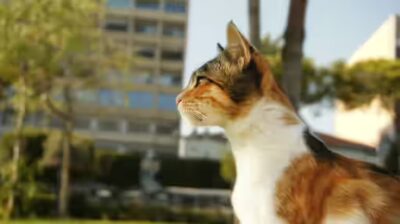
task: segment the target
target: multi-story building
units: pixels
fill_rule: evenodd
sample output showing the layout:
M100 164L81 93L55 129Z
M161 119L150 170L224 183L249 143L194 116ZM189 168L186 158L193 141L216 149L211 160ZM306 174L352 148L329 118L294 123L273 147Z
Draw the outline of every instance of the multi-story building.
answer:
M338 103L335 113L334 123L335 127L335 135L374 146L378 144L382 131L390 125L393 119L393 115L388 111L384 109L380 101L376 99L368 106L361 108L348 111L345 108L342 104ZM393 15L380 26L371 36L352 56L349 60L347 64L352 65L358 62L371 59L400 59L400 15Z
M201 134L194 132L187 136L182 136L179 142L179 152L178 154L180 158L187 159L202 159L215 160L219 161L224 155L230 151L230 146L226 138L222 133L218 134L214 134L206 132Z
M75 103L74 108L76 120L75 130L79 133L93 137L98 148L113 149L123 152L153 150L162 155L177 155L179 136L179 117L176 109L175 98L181 89L186 41L186 31L188 15L188 0L108 0L106 17L104 23L104 33L114 41L124 54L133 58L132 63L126 71L109 71L105 77L106 82L95 89L87 89L75 92ZM41 115L31 114L30 118L34 124L55 127L60 127L62 122L52 118L50 122L44 122ZM3 113L3 125L0 125L0 129L10 123L11 118L7 118L7 113Z

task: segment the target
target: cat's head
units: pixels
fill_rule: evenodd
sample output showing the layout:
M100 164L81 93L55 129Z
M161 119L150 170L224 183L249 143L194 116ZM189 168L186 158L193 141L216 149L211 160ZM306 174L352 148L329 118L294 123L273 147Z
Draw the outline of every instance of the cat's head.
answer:
M219 45L220 52L218 56L206 63L198 69L194 71L188 85L177 98L177 104L180 114L196 126L207 126L214 125L223 127L239 118L246 116L256 103L262 99L266 99L279 104L292 111L292 107L288 99L282 92L274 80L266 60L249 42L239 31L231 21L227 28L227 47L224 49Z

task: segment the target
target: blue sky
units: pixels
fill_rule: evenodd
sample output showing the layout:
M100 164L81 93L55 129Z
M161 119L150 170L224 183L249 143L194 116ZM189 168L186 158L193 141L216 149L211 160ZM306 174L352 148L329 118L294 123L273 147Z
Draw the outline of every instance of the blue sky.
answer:
M319 65L328 65L332 62L339 59L348 59L357 48L387 19L393 14L400 13L400 0L309 0L306 19L306 37L304 47L305 55L312 58ZM246 36L248 35L248 15L247 0L190 0L189 15L188 37L185 67L185 84L190 76L191 72L202 64L216 55L216 43L220 42L223 46L226 42L225 32L227 23L232 19ZM289 0L261 0L261 35L271 34L273 38L282 36L286 23ZM318 128L325 132L331 132L333 127L332 110L323 109L319 112L323 115L313 119L312 113L307 113L303 116L312 123L324 124Z

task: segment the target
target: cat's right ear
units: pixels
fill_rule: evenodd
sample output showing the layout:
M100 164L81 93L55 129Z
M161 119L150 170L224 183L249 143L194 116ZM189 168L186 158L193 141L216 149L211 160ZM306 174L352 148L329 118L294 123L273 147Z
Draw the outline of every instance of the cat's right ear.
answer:
M247 65L250 62L251 58L251 54L250 50L251 46L249 42L246 39L240 32L236 26L231 20L228 24L227 29L227 36L228 48L232 50L231 55L237 62L243 66Z

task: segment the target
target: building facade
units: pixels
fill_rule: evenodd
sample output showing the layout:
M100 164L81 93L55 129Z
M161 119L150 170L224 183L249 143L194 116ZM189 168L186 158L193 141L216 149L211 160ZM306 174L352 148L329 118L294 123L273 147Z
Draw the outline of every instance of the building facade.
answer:
M190 135L180 138L179 157L185 159L204 159L220 161L226 153L229 153L231 149L230 145L223 133L217 134L206 133L200 134L195 132ZM367 162L381 165L377 152L373 147L360 143L352 141L321 133L315 133L331 150L347 157Z
M380 101L376 99L368 106L362 108L354 109L349 111L345 109L344 105L340 103L336 103L335 119L334 123L335 135L355 141L360 142L373 146L377 146L381 136L381 132L391 124L394 116L388 111L384 109ZM373 59L400 59L400 15L393 15L380 26L371 36L351 57L348 62L350 66L358 62Z
M94 89L77 90L74 94L75 128L76 132L93 138L97 148L116 150L120 152L143 152L149 150L153 150L162 155L176 156L178 151L179 131L179 117L176 109L175 98L181 89L186 42L186 36L188 12L188 0L108 0L105 20L103 24L105 35L116 43L120 51L133 59L127 71L108 71L101 86ZM30 114L27 119L29 123L35 126L45 126L53 128L58 128L62 126L62 122L55 118L46 116L41 112ZM12 123L12 112L3 111L1 118L2 123L0 127L1 131L8 131Z
M181 137L179 144L179 152L178 154L180 158L187 159L203 159L214 160L219 161L224 155L230 151L230 146L226 138L223 134L213 134L209 133L199 134L194 132L187 136Z

